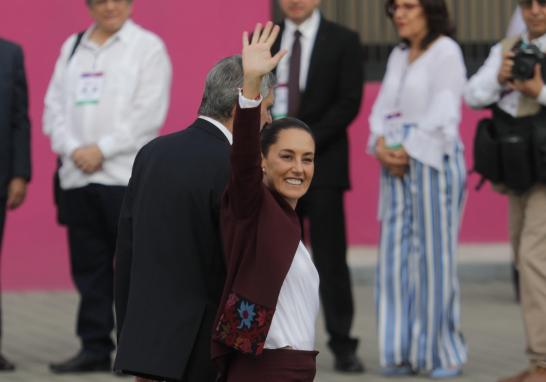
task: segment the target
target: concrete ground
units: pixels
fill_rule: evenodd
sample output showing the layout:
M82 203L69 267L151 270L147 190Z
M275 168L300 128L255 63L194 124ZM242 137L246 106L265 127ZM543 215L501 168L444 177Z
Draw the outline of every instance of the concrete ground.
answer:
M463 376L453 381L484 382L495 381L498 377L512 374L525 367L526 361L523 353L525 345L519 307L515 304L509 277L509 253L507 246L466 246L461 248L460 263L460 273L462 288L462 324L469 348L469 363L465 366ZM72 292L33 292L29 293L7 293L3 294L4 320L4 353L19 366L16 372L0 374L0 382L41 382L45 381L88 382L100 382L128 380L106 374L99 374L57 376L49 373L47 366L49 362L62 360L74 354L78 348L78 343L74 335L74 317L77 305L77 296ZM332 372L332 358L325 345L327 340L322 325L319 321L317 345L319 350L317 382L327 382L388 381L379 375L372 285L375 248L359 248L351 250L350 261L355 283L355 298L357 309L353 333L362 339L359 351L367 366L368 372L362 375L341 375ZM409 379L416 382L428 380L425 375Z

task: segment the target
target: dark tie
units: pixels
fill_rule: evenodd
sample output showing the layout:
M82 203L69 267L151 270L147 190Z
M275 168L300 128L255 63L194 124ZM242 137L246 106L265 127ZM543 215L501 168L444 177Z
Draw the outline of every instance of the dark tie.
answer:
M300 98L300 77L301 55L301 45L300 38L302 34L298 29L294 33L294 41L292 47L289 65L288 95L288 116L292 117L296 117L298 113Z

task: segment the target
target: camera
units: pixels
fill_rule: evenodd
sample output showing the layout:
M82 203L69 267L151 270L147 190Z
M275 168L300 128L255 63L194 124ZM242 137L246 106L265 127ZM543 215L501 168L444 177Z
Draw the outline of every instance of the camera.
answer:
M528 80L534 77L535 64L540 64L543 71L544 69L545 54L535 45L533 44L520 43L513 50L515 54L514 63L512 70L512 75L515 80Z

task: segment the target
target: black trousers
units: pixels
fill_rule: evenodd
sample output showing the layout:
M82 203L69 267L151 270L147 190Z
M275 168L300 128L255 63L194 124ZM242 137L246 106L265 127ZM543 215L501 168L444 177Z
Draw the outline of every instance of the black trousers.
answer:
M0 197L0 260L1 262L1 257L3 240L4 226L5 222L6 208L6 204L7 200L6 197ZM1 295L1 275L0 278L0 348L1 350L2 329L3 325L2 324L2 318ZM1 263L0 265L0 276L1 274Z
M114 344L111 335L114 328L113 301L113 270L118 221L122 202L126 187L118 186L108 186L97 184L91 184L81 188L63 191L62 197L66 208L66 220L68 231L71 271L73 279L80 296L80 303L77 315L77 334L81 340L83 350L105 355L109 355L114 348Z
M297 211L302 219L307 218L310 225L310 238L314 261L320 276L320 292L325 318L326 328L330 338L328 345L335 355L347 355L355 352L358 344L358 340L350 337L354 311L351 280L346 258L347 246L346 241L343 190L335 188L318 188L309 190L307 194L299 201Z

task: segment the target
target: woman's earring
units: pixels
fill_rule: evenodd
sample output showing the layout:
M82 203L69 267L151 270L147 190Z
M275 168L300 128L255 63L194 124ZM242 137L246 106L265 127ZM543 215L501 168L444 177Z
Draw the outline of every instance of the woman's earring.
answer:
M262 167L262 172L265 173L266 172L265 167Z

